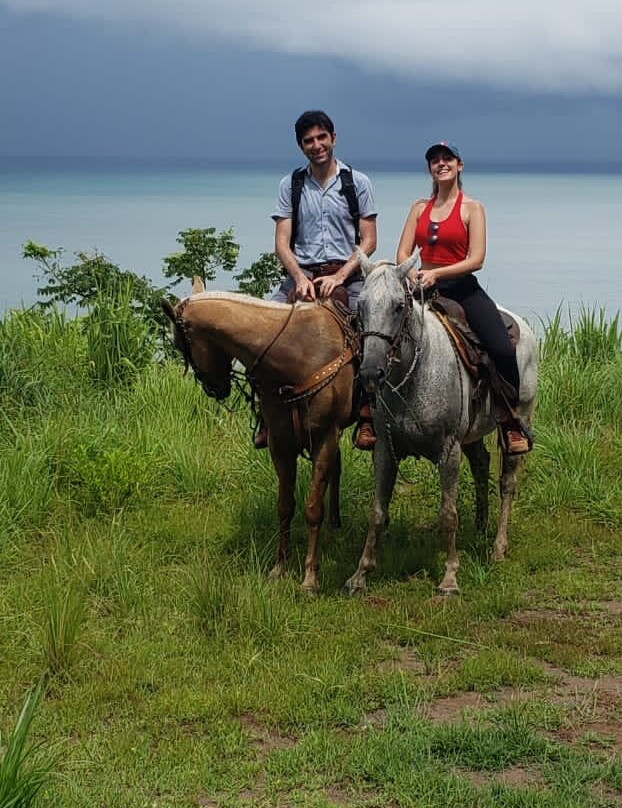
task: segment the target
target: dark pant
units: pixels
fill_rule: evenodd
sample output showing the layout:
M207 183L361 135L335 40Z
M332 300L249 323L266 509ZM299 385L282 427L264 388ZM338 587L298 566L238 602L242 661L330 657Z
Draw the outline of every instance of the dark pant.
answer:
M483 347L492 359L499 374L518 391L520 382L515 350L509 338L506 327L494 302L480 286L475 277L471 275L439 286L439 293L460 303L464 309L470 326L479 338Z

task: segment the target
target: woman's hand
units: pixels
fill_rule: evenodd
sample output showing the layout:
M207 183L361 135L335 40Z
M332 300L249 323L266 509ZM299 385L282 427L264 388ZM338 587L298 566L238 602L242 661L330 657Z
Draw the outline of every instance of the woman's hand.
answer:
M416 282L422 289L426 290L436 285L436 284L440 279L440 272L436 269L427 269L425 270L419 269L416 274Z

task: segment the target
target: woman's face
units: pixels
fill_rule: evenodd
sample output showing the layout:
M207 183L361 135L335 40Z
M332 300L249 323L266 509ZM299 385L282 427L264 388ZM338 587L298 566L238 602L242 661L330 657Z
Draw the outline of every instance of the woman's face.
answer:
M463 168L463 162L454 156L452 152L446 149L440 149L431 155L428 163L428 167L430 174L434 180L444 182L449 180L453 180L458 177Z

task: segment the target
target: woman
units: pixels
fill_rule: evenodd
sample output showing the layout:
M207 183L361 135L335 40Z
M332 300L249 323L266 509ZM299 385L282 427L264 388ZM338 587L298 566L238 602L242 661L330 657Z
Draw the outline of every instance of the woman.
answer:
M486 227L484 207L481 203L463 193L461 175L464 166L458 148L449 142L441 141L427 149L425 156L433 184L431 199L419 199L412 205L404 226L397 251L397 264L407 260L416 246L420 248L421 267L411 272L411 280L425 289L436 288L443 295L459 302L464 309L471 327L494 362L499 373L515 392L509 403L512 408L518 400L519 376L516 354L495 304L481 287L473 274L483 267L486 250ZM530 450L532 442L519 423L505 407L499 416L500 425L508 454L521 454Z

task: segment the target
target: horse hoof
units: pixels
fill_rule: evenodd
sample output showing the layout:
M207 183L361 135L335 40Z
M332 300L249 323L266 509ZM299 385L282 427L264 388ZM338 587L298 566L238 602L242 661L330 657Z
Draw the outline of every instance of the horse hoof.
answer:
M437 589L438 594L444 597L456 596L460 594L459 586L446 587L444 588L439 586Z
M363 585L353 583L349 580L342 586L341 593L349 597L356 597L362 595L365 591L365 586Z

